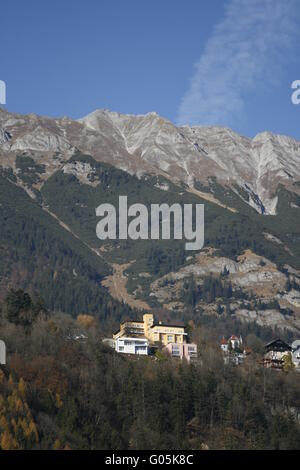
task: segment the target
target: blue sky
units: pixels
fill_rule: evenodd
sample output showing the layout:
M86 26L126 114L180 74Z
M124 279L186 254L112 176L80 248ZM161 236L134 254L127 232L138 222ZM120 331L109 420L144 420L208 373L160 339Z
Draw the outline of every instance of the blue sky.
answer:
M66 1L11 0L2 8L0 36L0 79L5 80L7 87L7 110L16 112L79 118L98 108L105 108L123 113L141 114L154 111L176 123L226 125L243 134L251 136L264 130L291 135L300 139L300 107L291 103L291 83L300 77L300 56L298 0L185 0L150 0L104 0Z

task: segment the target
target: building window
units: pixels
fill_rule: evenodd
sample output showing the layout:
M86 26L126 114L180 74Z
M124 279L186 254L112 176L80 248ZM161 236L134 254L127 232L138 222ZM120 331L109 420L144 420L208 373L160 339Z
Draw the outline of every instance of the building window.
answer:
M123 346L119 346L119 351L123 351L124 349L124 347Z
M168 339L169 342L173 341L173 336L172 335L168 335L167 339Z

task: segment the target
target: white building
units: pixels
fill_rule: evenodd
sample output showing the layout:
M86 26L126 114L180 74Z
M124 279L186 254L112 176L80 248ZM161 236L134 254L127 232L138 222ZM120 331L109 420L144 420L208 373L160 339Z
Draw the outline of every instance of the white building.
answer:
M115 344L115 350L120 353L131 354L144 355L148 355L149 346L149 342L146 338L132 337L120 337L116 339Z
M231 347L231 350L241 349L243 343L241 335L239 338L237 336L233 335L227 340L223 337L221 341L220 346L224 353L228 353Z
M6 363L6 347L4 341L0 340L0 365L5 365Z
M294 364L296 368L300 367L300 340L297 340L293 342L291 346L292 348L292 359Z
M242 345L242 338L240 335L239 339L237 336L233 335L229 338L229 341L231 344L232 349L237 349L241 347Z
M229 349L229 342L223 337L221 341L220 346L222 350L224 353L228 353Z

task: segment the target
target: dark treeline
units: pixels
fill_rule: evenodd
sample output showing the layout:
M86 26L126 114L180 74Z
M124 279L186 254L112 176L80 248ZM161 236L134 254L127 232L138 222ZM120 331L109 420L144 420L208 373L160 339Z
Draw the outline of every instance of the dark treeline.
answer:
M226 277L228 273L224 269L224 273L218 277L214 276L210 276L204 277L202 285L197 284L193 276L190 277L184 280L183 287L181 293L181 300L187 305L194 306L201 300L207 303L213 302L217 299L221 298L225 301L232 298L243 299L247 299L247 294L240 289L233 289L230 281L227 281Z
M102 344L103 331L97 320L84 314L74 319L67 315L52 314L46 310L41 300L14 292L10 294L1 307L0 326L0 337L6 342L8 350L8 364L0 370L0 447L22 449L248 449L300 449L300 378L296 372L276 372L261 368L257 363L255 353L240 366L225 365L218 345L213 341L209 325L191 326L190 336L198 343L200 356L198 362L191 365L167 359L127 357L117 354ZM83 332L84 339L75 339Z
M32 293L37 292L42 296L49 308L69 313L75 316L83 311L118 323L124 314L128 316L136 315L129 307L118 302L111 297L105 288L101 286L101 280L110 273L110 268L101 257L97 257L86 246L67 231L62 229L55 219L48 214L19 188L9 182L2 176L0 170L0 197L2 205L0 215L0 299L7 291L7 285L16 285Z

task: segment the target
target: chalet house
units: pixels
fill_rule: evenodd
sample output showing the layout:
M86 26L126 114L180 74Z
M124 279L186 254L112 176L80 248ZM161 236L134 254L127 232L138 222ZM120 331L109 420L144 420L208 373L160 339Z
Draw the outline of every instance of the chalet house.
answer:
M265 345L265 352L263 362L264 366L276 369L282 369L284 363L283 361L283 357L288 354L292 352L292 347L279 338L270 342Z

